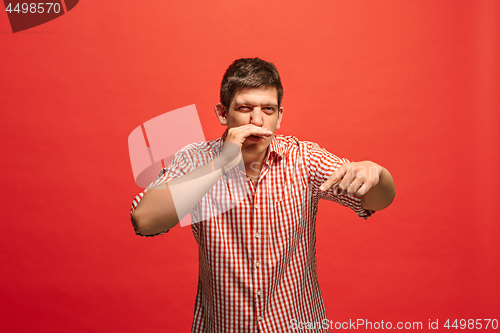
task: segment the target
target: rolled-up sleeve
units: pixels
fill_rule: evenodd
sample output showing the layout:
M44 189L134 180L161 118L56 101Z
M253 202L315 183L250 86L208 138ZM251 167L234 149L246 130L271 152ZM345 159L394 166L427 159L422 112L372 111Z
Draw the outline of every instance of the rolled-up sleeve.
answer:
M374 211L363 209L361 198L354 195L346 194L339 195L337 196L333 194L333 187L323 192L319 188L324 182L328 180L333 173L344 163L349 163L349 160L345 158L340 158L321 147L317 144L312 142L306 142L305 153L306 164L309 165L310 174L309 175L309 182L312 188L313 195L318 198L333 201L350 208L361 218L366 219L375 213Z
M168 166L161 169L158 175L156 180L151 183L148 187L141 192L137 194L134 198L132 202L130 214L132 214L137 207L139 203L142 199L147 191L151 188L161 183L166 183L172 180L182 176L189 172L193 170L193 165L190 152L190 144L179 151L174 155L174 158ZM135 233L140 236L145 237L151 237L163 234L170 230L166 230L156 234L148 235L143 235L138 232L136 226L132 223Z

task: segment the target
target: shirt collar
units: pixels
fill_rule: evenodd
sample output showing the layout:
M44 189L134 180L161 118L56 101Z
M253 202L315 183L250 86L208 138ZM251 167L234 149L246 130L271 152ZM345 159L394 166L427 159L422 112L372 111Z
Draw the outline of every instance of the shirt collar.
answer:
M273 156L273 158L280 159L282 158L284 153L283 149L283 145L280 144L275 134L274 134L270 143L267 156L266 155L265 161L267 161L270 156Z

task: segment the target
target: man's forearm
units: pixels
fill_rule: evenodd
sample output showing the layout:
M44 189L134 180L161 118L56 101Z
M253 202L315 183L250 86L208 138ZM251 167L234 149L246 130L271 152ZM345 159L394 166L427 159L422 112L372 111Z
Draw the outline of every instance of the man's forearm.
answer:
M134 226L137 232L142 235L153 235L170 229L176 225L199 201L219 180L227 171L238 163L241 155L228 164L226 158L220 156L216 158L211 162L183 176L166 183L159 184L151 188L146 192L131 216Z
M362 204L364 209L376 211L384 209L389 206L392 202L395 196L395 188L393 179L391 175L388 170L382 167L382 170L379 177L380 177L378 184L374 187L370 189L367 193L362 199Z

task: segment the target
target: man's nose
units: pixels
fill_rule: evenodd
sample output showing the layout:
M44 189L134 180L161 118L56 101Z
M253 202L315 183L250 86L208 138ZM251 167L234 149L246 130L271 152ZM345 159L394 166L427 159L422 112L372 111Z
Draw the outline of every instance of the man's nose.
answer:
M258 107L255 107L250 114L251 120L251 124L253 124L257 126L262 126L263 124L262 110Z

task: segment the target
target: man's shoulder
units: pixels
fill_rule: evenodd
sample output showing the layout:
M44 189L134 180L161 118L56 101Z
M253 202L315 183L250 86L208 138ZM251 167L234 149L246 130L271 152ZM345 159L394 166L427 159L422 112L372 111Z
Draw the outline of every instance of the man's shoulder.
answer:
M274 134L274 135L279 142L284 144L295 145L297 146L302 145L308 145L312 144L317 145L317 143L311 141L303 140L298 139L296 136L292 135L288 135Z
M277 146L281 149L283 153L290 153L296 151L298 152L303 151L307 151L315 148L319 148L318 144L312 141L300 140L295 136L291 135L283 135L275 134Z

